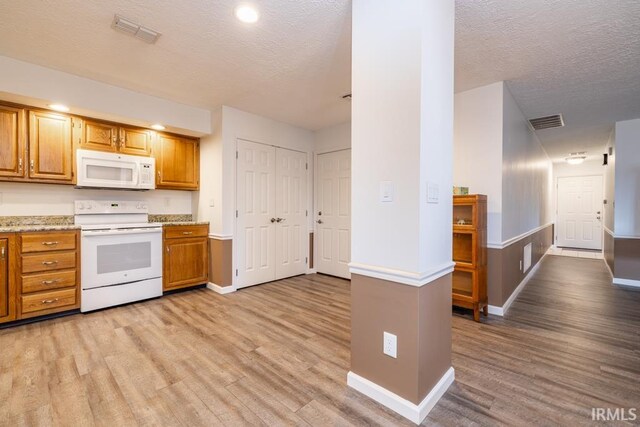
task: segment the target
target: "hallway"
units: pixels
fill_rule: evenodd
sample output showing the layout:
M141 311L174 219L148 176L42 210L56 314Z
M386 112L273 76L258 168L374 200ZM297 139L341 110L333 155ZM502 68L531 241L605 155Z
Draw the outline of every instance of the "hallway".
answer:
M456 382L428 417L427 422L441 422L446 418L454 425L459 416L484 425L507 424L578 425L591 421L591 407L618 408L637 408L640 400L640 292L618 288L610 284L610 277L602 260L575 258L560 256L545 256L538 271L512 305L505 318L491 317L481 325L454 315L453 352L453 365L456 370Z
M346 386L346 377L350 364L350 310L349 281L314 274L271 283L223 296L204 289L171 295L166 298L7 329L0 331L0 425L143 425L147 424L184 425L411 425L408 421ZM590 421L592 407L632 407L640 402L640 292L625 291L609 285L607 272L601 260L546 256L538 272L512 306L506 318L490 316L481 323L470 322L468 313L453 315L453 363L457 380L422 424L457 425L474 422L483 425L578 425Z

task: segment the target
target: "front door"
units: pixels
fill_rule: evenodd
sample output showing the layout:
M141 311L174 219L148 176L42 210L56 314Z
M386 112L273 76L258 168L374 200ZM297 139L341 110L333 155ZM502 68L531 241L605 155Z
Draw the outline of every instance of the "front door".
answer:
M562 247L602 250L602 223L603 181L602 176L585 176L583 177L564 177L558 178L557 199L557 216L558 232L556 245Z
M351 235L350 231L351 217L351 149L317 155L316 222L317 248L315 258L315 265L318 272L345 278L350 278L349 268Z

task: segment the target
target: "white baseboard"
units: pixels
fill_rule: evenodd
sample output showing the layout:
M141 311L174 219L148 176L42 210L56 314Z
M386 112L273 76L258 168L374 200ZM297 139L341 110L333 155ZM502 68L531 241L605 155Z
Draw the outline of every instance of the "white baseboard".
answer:
M318 271L314 268L310 269L307 269L306 273L304 273L308 275L311 274L316 274L317 272Z
M618 285L630 287L636 287L640 288L640 281L636 280L619 278L614 277L613 280L613 284Z
M603 260L608 271L613 281L614 278L615 279L614 275L607 261L603 257Z
M218 285L211 282L207 282L207 288L217 293L222 294L226 294L231 293L236 291L236 290L234 286L227 286L223 287Z
M392 410L416 424L420 424L426 417L453 382L455 378L454 368L451 366L420 404L417 405L378 385L350 371L347 376L347 382L350 387Z
M540 259L536 265L531 268L529 272L517 287L507 300L502 307L498 306L488 305L488 312L493 315L504 316L508 310L511 305L522 291L528 282L538 269L542 261L548 252L547 251Z

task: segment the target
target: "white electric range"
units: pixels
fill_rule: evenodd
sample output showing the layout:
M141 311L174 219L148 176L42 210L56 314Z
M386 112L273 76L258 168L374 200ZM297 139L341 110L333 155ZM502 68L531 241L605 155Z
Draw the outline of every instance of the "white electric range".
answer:
M148 222L148 206L146 202L136 201L103 201L85 200L75 202L75 224L80 225L82 238L81 265L82 288L81 293L81 311L85 312L122 304L162 296L162 224Z

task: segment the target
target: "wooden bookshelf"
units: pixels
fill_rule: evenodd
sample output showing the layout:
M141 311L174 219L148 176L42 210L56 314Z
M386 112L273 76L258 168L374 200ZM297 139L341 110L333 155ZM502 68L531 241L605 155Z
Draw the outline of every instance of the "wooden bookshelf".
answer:
M488 312L487 277L487 195L453 195L453 252L452 256L455 263L455 267L452 278L452 295L453 305L473 310L474 320L480 321L480 310L486 316Z

